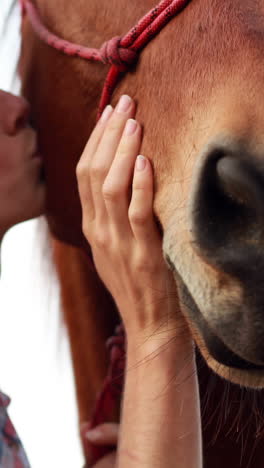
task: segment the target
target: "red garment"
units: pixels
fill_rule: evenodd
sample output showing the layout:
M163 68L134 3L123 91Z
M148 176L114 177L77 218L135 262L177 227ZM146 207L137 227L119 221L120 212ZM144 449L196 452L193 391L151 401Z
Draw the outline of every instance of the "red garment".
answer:
M1 392L0 393L0 468L30 468L30 466L22 445L20 440L10 419L8 415L7 408L10 403L10 398Z

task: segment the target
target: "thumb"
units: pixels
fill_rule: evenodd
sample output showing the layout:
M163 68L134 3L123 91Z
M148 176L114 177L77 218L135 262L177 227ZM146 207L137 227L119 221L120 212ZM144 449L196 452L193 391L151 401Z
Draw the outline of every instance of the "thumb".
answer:
M96 445L117 445L118 440L119 424L113 423L107 423L99 425L93 429L88 430L85 434L85 438L89 440L91 442Z

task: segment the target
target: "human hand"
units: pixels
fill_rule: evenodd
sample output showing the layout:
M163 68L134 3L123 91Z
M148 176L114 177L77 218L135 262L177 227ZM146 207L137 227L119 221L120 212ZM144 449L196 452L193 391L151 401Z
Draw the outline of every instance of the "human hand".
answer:
M95 265L101 278L114 298L121 314L127 333L132 331L135 337L141 331L151 333L177 317L175 311L178 305L177 291L174 279L163 258L160 236L153 213L153 174L150 161L142 156L137 157L141 145L142 133L139 123L132 119L135 114L135 105L131 98L126 96L121 98L115 110L108 106L93 132L77 166L77 177L83 213L83 231L92 249ZM127 106L122 109L122 104Z
M29 113L29 105L24 99L5 92L0 90L0 163L1 173L0 196L0 238L11 227L15 224L40 215L44 211L45 193L45 186L41 177L42 166L43 166L42 160L37 153L37 143L36 132L30 128L28 123Z
M119 425L114 423L106 423L100 425L86 433L86 437L89 442L96 446L113 446L113 447L117 446L118 441L118 437ZM91 465L91 468L114 468L116 465L116 450L114 450L105 456L94 465ZM88 464L89 462L89 455L88 457Z

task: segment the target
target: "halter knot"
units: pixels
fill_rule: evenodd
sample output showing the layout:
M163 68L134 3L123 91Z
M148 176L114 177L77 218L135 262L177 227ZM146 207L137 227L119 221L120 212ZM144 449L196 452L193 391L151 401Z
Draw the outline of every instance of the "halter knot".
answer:
M118 36L111 39L103 44L100 50L103 62L111 65L115 65L123 71L125 71L130 67L136 63L138 59L138 53L130 48L124 48L120 45L122 38Z

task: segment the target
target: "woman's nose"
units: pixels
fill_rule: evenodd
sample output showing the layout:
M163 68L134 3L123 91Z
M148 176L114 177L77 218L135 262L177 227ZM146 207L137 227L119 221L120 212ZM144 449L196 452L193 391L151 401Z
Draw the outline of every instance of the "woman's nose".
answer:
M3 127L2 130L9 135L14 135L22 128L27 124L29 117L29 105L25 99L21 97L15 96L9 93L4 93L2 90L0 93L0 125Z

